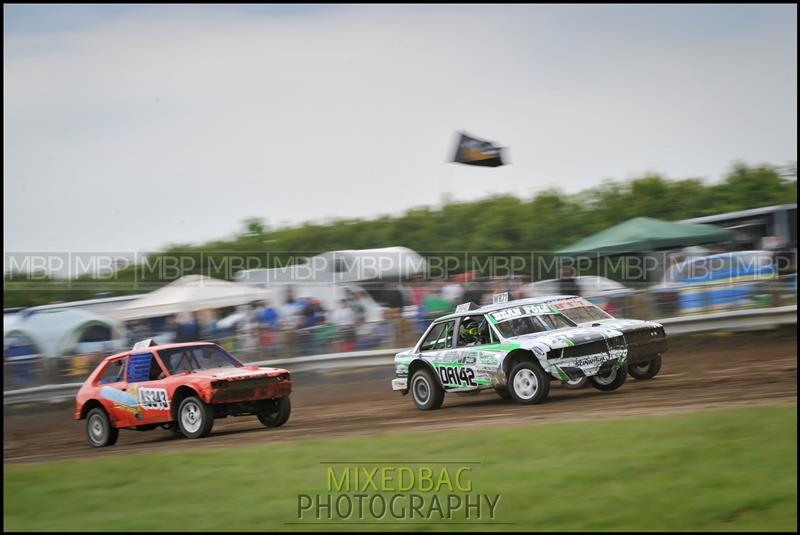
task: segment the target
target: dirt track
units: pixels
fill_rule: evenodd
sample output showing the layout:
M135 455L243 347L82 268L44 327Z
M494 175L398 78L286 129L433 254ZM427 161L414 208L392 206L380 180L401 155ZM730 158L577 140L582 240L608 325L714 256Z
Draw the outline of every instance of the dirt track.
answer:
M499 398L491 391L475 395L448 395L442 410L427 412L417 411L411 399L391 391L389 384L393 371L391 366L356 371L339 371L326 374L301 373L296 375L292 417L283 428L266 430L254 417L231 418L217 421L211 437L199 440L176 439L161 429L149 432L123 431L115 447L95 450L86 443L83 422L71 420L71 407L31 414L29 410L6 411L4 422L4 463L10 463L86 457L101 457L139 452L187 450L197 448L265 444L280 441L372 434L404 428L411 430L528 423L544 421L689 411L742 404L797 402L797 356L795 331L788 336L775 333L688 338L672 342L659 376L650 381L636 381L631 378L617 392L603 393L589 387L582 390L569 390L554 383L547 401L539 406L521 406Z

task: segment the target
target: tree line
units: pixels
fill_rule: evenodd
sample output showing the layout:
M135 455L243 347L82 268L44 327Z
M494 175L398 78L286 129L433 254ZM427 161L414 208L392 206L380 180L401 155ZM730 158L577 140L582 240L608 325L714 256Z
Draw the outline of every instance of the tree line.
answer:
M736 163L721 181L711 184L695 178L675 180L658 175L649 175L628 181L607 181L573 195L554 189L539 192L528 200L505 194L470 202L453 202L440 207L415 207L398 216L386 216L370 219L342 219L327 223L307 223L287 228L271 228L264 219L256 217L245 220L242 229L231 239L195 244L174 244L148 257L148 266L130 266L119 269L109 278L78 277L69 281L56 280L40 273L32 281L30 273L7 273L4 277L4 307L29 306L53 302L146 292L181 275L199 273L220 278L231 278L231 266L253 267L272 267L285 265L300 253L310 255L333 250L406 246L427 256L456 251L555 251L594 233L634 217L645 216L668 220L677 220L777 204L797 203L796 162L782 167ZM176 269L156 269L151 266L171 266Z

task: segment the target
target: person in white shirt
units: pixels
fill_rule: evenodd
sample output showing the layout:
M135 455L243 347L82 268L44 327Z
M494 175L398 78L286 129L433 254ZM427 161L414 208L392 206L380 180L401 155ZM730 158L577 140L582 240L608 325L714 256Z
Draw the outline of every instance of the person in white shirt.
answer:
M345 301L341 301L340 306L331 313L330 317L330 321L339 328L352 327L354 326L356 319L356 315L352 308L346 305Z
M464 295L464 291L462 286L458 283L454 283L448 284L443 287L441 291L442 297L452 303L460 303Z

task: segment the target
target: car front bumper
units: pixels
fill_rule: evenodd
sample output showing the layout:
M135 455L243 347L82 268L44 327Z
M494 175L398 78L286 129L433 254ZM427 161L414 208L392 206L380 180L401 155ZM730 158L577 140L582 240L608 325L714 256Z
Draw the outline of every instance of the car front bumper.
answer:
M407 378L396 378L391 381L392 389L395 391L407 391Z

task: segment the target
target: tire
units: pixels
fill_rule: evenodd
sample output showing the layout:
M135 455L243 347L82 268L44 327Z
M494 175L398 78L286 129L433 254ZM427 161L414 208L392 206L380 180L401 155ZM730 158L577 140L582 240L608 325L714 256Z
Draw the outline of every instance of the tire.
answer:
M499 388L495 388L495 391L500 398L507 399L511 399L512 397L507 387L497 387Z
M546 399L549 393L550 383L550 379L541 368L539 365L529 361L525 361L519 363L513 367L508 379L508 389L511 396L516 402L524 404L536 404L540 403Z
M584 376L578 379L568 381L564 381L564 386L569 389L575 389L573 390L581 389L587 386L588 382L588 378Z
M105 410L101 408L94 408L87 413L86 422L86 431L89 442L93 447L100 447L113 446L118 440L119 430L113 426Z
M209 435L213 427L214 421L214 416L213 409L196 396L187 396L180 404L177 417L177 423L181 432L185 437L193 439L205 437Z
M645 362L629 365L629 370L628 372L630 376L637 380L648 380L654 378L660 371L662 363L661 355L657 355L655 358Z
M257 414L257 417L262 424L267 427L280 427L288 421L291 411L291 403L288 396L276 399L274 410L265 413Z
M608 373L603 376L596 375L589 377L590 384L597 389L603 391L612 391L617 389L625 383L628 373L627 365L623 365L616 370Z
M414 372L410 381L410 391L415 404L419 410L434 410L438 409L442 406L444 398L444 390L431 372L425 367Z

